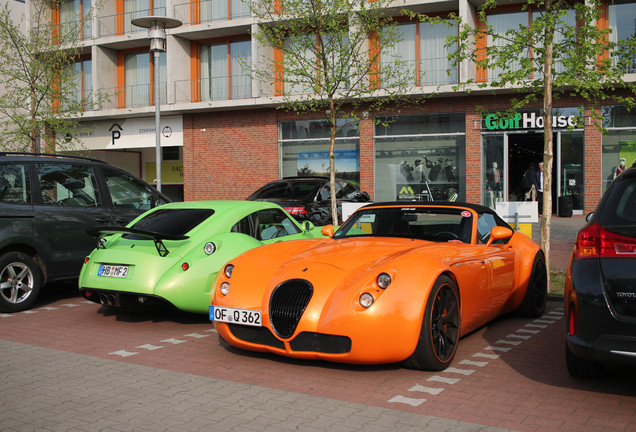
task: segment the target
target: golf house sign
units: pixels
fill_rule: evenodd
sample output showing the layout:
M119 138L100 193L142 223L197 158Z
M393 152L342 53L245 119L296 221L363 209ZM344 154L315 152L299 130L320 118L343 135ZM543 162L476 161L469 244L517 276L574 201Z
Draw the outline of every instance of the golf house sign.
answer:
M544 126L544 118L539 112L517 112L511 116L504 113L492 113L487 115L483 120L483 128L492 131L527 130L536 129L542 129ZM557 115L553 115L552 124L553 128L573 128L582 127L583 120L581 115Z

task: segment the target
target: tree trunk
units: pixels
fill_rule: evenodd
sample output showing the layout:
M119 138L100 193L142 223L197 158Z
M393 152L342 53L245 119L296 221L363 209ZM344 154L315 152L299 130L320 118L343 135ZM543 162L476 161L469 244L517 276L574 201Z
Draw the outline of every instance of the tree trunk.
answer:
M541 220L541 245L545 254L546 269L548 276L548 293L551 292L550 279L550 245L552 202L552 177L553 155L553 142L552 111L553 98L552 95L553 88L552 84L553 76L552 70L553 60L553 52L554 22L546 27L545 42L544 83L544 99L543 103L544 129L544 151L543 160L544 164L543 175L543 204ZM547 0L546 5L546 14L550 14L552 5L551 0Z
M335 148L335 141L337 129L336 120L336 115L334 107L334 100L330 97L329 101L330 109L328 114L331 127L330 136L329 156L330 178L330 194L331 202L332 224L335 226L339 225L339 219L337 210L336 193Z

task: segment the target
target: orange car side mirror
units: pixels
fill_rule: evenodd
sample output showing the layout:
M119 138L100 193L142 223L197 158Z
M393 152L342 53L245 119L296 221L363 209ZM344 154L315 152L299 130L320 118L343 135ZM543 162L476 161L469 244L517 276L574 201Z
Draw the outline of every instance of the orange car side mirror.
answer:
M486 247L490 246L493 242L498 240L510 238L513 234L512 230L505 227L497 226L492 228Z
M330 224L331 225L326 225L321 229L321 233L326 236L328 237L332 237L334 235L335 229L334 231L334 226Z

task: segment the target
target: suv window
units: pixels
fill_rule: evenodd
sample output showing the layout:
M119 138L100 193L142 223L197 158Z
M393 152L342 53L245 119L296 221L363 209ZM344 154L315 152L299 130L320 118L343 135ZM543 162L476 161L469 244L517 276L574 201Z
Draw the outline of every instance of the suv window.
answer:
M118 171L106 169L102 169L112 202L114 207L122 207L133 208L143 210L148 210L159 204L163 204L165 202L153 203L154 197L154 189L139 181L133 177Z
M31 196L30 191L29 178L26 172L25 166L20 164L2 164L0 167L0 202L19 204L27 204L31 203Z
M40 185L43 204L50 205L76 207L96 207L100 206L100 202L96 179L92 167L83 165L38 163L36 166L36 171Z
M300 231L284 212L278 209L265 209L257 212L258 228L260 239L265 240L273 238L278 238L299 233Z
M621 181L617 181L611 191L606 203L603 208L600 219L601 225L613 232L619 233L629 236L636 237L636 178L632 177Z

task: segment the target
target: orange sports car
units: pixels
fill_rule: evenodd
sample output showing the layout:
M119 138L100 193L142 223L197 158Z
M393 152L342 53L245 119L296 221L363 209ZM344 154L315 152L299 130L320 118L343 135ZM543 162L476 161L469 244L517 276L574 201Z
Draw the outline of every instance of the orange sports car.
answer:
M326 225L321 232L330 238L282 242L250 250L227 263L214 282L210 318L214 322L221 338L233 346L298 358L365 364L403 362L407 367L426 370L442 370L452 363L460 337L502 314L517 310L525 316L538 317L544 313L547 295L547 279L544 254L539 246L526 236L513 230L491 209L474 204L431 202L372 203L359 209L334 233L334 226Z

